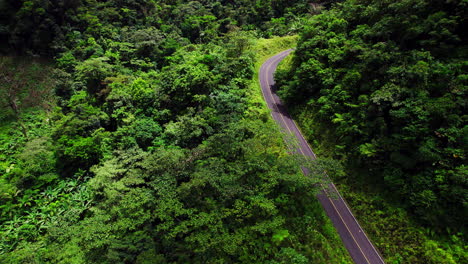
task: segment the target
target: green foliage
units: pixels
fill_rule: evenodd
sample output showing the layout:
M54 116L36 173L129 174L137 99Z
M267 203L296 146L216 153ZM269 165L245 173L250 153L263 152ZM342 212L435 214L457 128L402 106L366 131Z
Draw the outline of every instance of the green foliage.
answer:
M455 178L441 176L448 180L436 181L435 175L455 169L462 165L465 155L462 147L464 126L462 110L464 106L464 82L460 80L463 64L463 56L454 54L447 58L446 54L454 47L465 48L459 33L463 22L456 15L462 4L447 4L435 9L425 3L416 0L410 3L373 3L365 5L363 1L348 1L337 9L313 18L303 34L293 64L294 78L282 92L287 100L305 103L318 114L314 119L324 127L332 127L335 135L340 139L336 151L354 161L350 166L364 166L373 170L380 183L386 185L405 197L420 219L433 226L454 225L463 221L462 210L457 213L446 211L463 205L464 195L447 186L466 186ZM389 11L399 12L402 20L397 25L391 22ZM422 35L430 33L432 40L443 43L436 47ZM362 9L372 14L356 16L354 12ZM444 27L432 29L432 23L444 23ZM448 36L443 42L437 34ZM413 22L417 17L421 22ZM406 17L402 14L415 14Z
M364 192L355 190L342 185L338 187L342 189L346 199L350 204L364 228L371 237L373 241L386 257L387 263L404 263L408 262L415 263L464 263L468 259L462 233L458 232L444 239L439 238L430 228L422 228L417 222L412 221L405 210L387 202L382 196L372 192Z
M281 95L289 104L302 125L306 136L318 147L319 153L343 160L348 173L346 183L359 189L370 184L384 193L386 197L412 213L404 219L412 218L444 237L453 234L455 229L465 231L467 187L465 166L466 160L466 118L465 114L466 81L463 76L466 63L466 35L462 32L466 24L466 4L462 1L385 1L349 0L312 18L303 30L292 62L278 73ZM426 238L420 238L414 247L392 260L406 262L452 263L456 253L439 248L432 259L414 248L432 245ZM396 256L396 251L387 253L389 257ZM385 237L402 236L386 233ZM410 244L412 237L404 236Z
M112 72L112 66L106 62L110 59L106 57L99 57L97 58L91 58L82 62L76 66L76 70L77 78L85 82L89 92L93 94L99 92L102 87L102 83L106 77L111 76Z
M314 196L314 180L302 176L294 159L288 156L279 133L266 118L266 109L254 99L251 88L255 86L255 70L260 61L282 49L294 45L296 37L255 40L260 36L292 34L301 28L309 6L307 1L145 1L139 0L91 1L13 1L7 0L0 3L0 36L8 41L0 43L0 50L4 52L55 57L57 70L40 64L0 61L2 76L12 80L9 84L0 83L3 93L0 102L0 263L7 263L175 263L224 263L228 262L299 263L349 263L350 259ZM34 74L20 70L31 64ZM37 102L26 103L33 97Z
M172 1L125 1L111 2L64 0L52 2L36 0L19 1L5 0L0 7L0 25L0 34L7 39L8 46L0 46L4 50L15 50L23 53L28 52L43 54L59 54L64 52L73 51L75 57L87 58L91 56L100 57L104 55L104 51L110 44L108 40L121 43L113 43L120 47L118 51L122 57L132 56L134 66L150 61L162 64L164 60L159 56L166 56L175 51L181 44L194 43L207 43L230 31L240 28L250 30L255 29L266 37L289 34L297 31L303 22L302 17L307 16L310 7L308 2L303 0L286 1L282 0L266 1L188 1L184 0Z
M59 161L58 164L62 174L67 175L73 174L77 169L87 169L93 165L98 163L102 153L100 146L103 138L108 134L101 128L109 123L109 116L98 108L91 105L89 101L90 99L86 92L82 91L71 97L69 105L70 111L65 114L58 114L55 118L60 119L55 123L55 127L51 138L56 141L56 154Z
M2 210L0 232L2 238L0 241L0 259L4 263L17 263L34 259L43 259L43 256L34 256L37 250L44 252L42 241L37 244L30 243L44 238L41 238L51 226L61 222L61 218L70 217L76 219L78 215L88 208L91 201L90 193L86 186L79 185L79 180L74 179L72 180L62 181L57 184L52 184L42 191L40 191L39 186L16 193L12 199L4 200L1 206ZM23 252L16 254L6 254L17 247L19 248L18 252ZM35 250L28 251L28 247Z
M306 249L310 246L301 244L299 239L304 239L303 228L318 228L326 222L326 218L314 197L312 182L300 175L294 162L278 150L279 136L275 142L262 134L252 137L246 131L261 128L265 132L278 135L260 123L235 124L223 133L209 138L205 143L192 150L176 148L159 148L150 153L135 149L116 153L114 157L93 169L95 176L86 185L93 190L95 203L84 220L68 222L65 231L62 225L52 228L50 251L44 258L49 261L63 261L73 254L79 254L84 262L137 261L190 262L194 263L234 261L241 262L263 261L276 259L282 263L290 258L300 263L331 257ZM324 234L327 240L316 240L317 246L330 246L328 240L337 240L332 234ZM342 251L334 260L344 256ZM306 211L309 218L303 218Z

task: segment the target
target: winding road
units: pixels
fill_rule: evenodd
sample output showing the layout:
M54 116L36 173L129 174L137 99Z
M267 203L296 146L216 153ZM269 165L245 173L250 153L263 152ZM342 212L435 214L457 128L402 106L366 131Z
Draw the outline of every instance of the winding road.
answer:
M370 264L385 263L383 259L366 234L354 216L352 212L332 182L329 180L321 184L321 190L317 197L339 234L344 244L355 263L360 264ZM294 147L293 151L304 156L314 159L317 157L301 133L294 121L288 113L286 108L282 103L280 99L275 92L273 73L281 60L289 54L292 50L286 50L268 59L261 67L259 74L259 78L263 95L271 112L273 119L277 122L284 132L297 140L298 144ZM309 172L305 168L301 168L306 176Z

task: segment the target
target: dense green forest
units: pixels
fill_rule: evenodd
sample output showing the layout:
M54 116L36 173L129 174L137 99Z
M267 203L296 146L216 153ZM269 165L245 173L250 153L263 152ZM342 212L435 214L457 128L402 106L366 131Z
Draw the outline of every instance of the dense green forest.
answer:
M468 173L466 163L468 136L466 105L468 58L467 33L468 1L427 1L419 0L397 1L349 0L309 20L302 30L294 57L283 65L277 76L280 82L280 92L302 127L303 131L321 156L329 156L341 161L346 169L346 178L335 179L343 186L345 196L368 232L390 261L398 263L464 263L468 260L466 252L467 186Z
M336 232L315 198L314 179L303 176L295 159L288 155L280 133L270 118L256 85L255 74L261 61L275 53L295 45L296 37L261 39L275 35L294 34L311 14L307 1L103 1L81 0L43 1L0 1L0 37L8 41L1 41L0 79L0 263L350 263L350 259Z
M57 0L4 0L0 2L0 210L0 263L352 263L341 241L315 197L317 179L302 176L296 157L291 157L263 101L256 77L260 64L275 53L297 45L295 54L284 63L278 74L281 93L318 155L334 159L327 168L366 230L389 263L467 263L465 221L467 190L466 152L467 136L465 106L467 58L466 23L467 1L383 0L312 1L302 0L198 0ZM343 165L344 175L336 161Z

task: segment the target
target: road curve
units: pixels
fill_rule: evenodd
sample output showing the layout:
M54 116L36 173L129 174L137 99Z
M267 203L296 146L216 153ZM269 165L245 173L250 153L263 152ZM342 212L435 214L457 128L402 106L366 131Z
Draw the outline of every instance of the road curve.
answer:
M360 264L384 264L385 262L364 231L357 221L350 209L334 185L330 180L325 183L321 184L322 188L317 197L339 234L344 244L355 263ZM289 115L286 108L281 101L275 92L273 74L280 61L289 54L293 50L286 50L268 59L261 67L259 74L259 78L263 95L266 102L271 111L272 118L276 121L286 134L288 134L297 140L298 144L294 147L293 152L315 159L316 156L301 133L293 119ZM307 169L302 168L304 174L308 174Z

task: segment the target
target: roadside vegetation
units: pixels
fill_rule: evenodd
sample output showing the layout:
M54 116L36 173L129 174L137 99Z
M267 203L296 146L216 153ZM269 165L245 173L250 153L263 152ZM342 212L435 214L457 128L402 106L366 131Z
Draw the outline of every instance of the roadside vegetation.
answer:
M282 64L277 74L282 98L288 103L290 110L319 156L330 157L341 161L346 170L346 176L334 179L360 221L389 263L466 263L468 259L466 243L467 196L466 141L467 132L466 113L466 86L467 39L465 34L467 10L465 1L394 1L348 0L310 19L301 32L297 48L292 58Z

